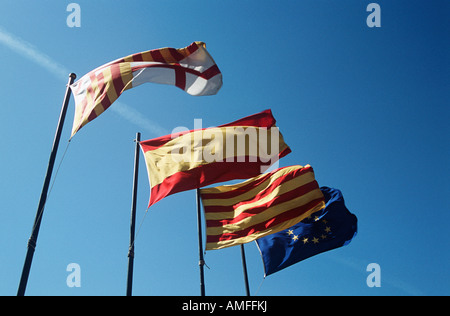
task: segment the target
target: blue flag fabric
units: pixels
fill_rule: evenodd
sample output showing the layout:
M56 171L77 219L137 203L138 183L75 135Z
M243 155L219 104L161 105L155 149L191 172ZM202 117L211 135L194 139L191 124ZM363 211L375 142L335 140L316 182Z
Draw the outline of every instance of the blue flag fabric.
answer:
M309 217L297 224L283 231L260 238L256 241L263 260L265 272L265 276L272 274L298 262L323 252L328 251L349 244L352 239L357 233L357 219L355 215L349 212L345 205L343 196L340 190L327 187L320 187L321 190L324 195L326 204L325 208L313 214Z

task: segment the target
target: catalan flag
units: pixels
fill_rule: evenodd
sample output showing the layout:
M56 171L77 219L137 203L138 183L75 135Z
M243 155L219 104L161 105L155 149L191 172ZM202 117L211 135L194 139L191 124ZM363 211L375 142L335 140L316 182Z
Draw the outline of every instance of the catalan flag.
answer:
M312 167L308 165L304 167L297 165L278 169L270 173L263 174L238 184L201 189L200 192L206 220L206 250L219 249L249 242L266 235L278 232L292 226L325 206L324 197L315 179Z
M270 110L264 111L218 127L193 130L140 142L146 163L151 189L149 207L166 196L179 192L203 187L215 183L236 179L247 179L262 173L280 158L291 152L275 124L276 122Z
M324 208L314 213L295 225L283 231L260 238L256 242L261 253L264 265L265 276L269 275L315 255L343 246L348 245L357 233L357 217L349 211L345 205L344 199L340 190L327 187L321 187L320 189L324 195L326 204Z
M222 85L222 74L213 59L207 51L203 42L195 42L182 49L168 48L162 48L134 54L111 62L97 68L88 73L71 85L76 105L74 120L72 130L72 138L78 130L104 112L124 91L148 82L163 84L174 85L192 95L199 96L216 94Z

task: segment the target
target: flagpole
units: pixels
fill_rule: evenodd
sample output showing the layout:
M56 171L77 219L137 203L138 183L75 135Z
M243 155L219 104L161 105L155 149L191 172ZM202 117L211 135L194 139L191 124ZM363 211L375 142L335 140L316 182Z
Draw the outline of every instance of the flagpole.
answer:
M134 252L135 230L136 208L137 193L138 181L139 157L139 146L141 133L140 135L139 131L136 135L136 140L134 168L133 186L132 195L131 217L130 222L130 244L128 254L128 263L127 284L126 295L131 297L132 293L133 272L134 256Z
M246 291L246 296L250 296L250 293L249 284L247 270L245 253L244 246L245 245L241 244L241 253L243 269L244 278Z
M39 202L31 235L28 241L27 248L27 252L17 294L19 296L24 296L27 284L37 240L48 192L50 182L56 157L59 145L61 135L64 123L71 92L70 87L76 77L75 73L70 73L68 82L63 102L57 127L49 160L46 174Z
M200 189L196 189L197 211L197 216L198 238L199 256L200 278L200 288L201 296L205 296L205 291L204 272L204 266L205 264L203 254L202 235L201 214L200 193Z

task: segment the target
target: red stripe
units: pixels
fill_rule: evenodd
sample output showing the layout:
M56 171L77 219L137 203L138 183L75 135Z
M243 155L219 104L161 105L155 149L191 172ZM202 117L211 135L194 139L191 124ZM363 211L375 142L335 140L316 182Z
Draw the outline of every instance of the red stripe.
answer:
M117 95L119 97L122 92L123 88L124 90L125 85L121 76L119 64L113 64L110 69L111 72L112 82L113 85Z
M92 110L88 117L88 121L90 121L94 120L97 116L97 115L94 110Z
M175 86L183 90L185 90L186 86L186 72L183 67L180 66L175 68Z
M134 54L132 57L134 62L140 62L144 61L143 56L143 54L141 53L136 53L138 54Z
M157 62L166 63L166 62L159 49L155 50L150 51L150 53L154 61Z
M269 109L259 113L245 117L243 118L228 124L222 125L219 127L238 126L247 126L266 127L268 128L274 126L276 122L275 118L274 118L270 109Z
M202 73L201 77L207 80L208 80L216 75L221 73L217 65L215 64L206 70Z
M178 62L183 59L186 57L183 54L179 53L180 52L176 49L172 48L168 48L169 52L174 59Z
M116 60L110 63L119 63L123 62L127 59L130 59L134 61L143 61L143 55L149 53L150 53L153 58L154 54L158 60L154 59L156 60L154 61L165 62L164 58L161 57L160 50L164 48L157 48L159 49L150 50L138 53L133 54ZM179 61L185 58L184 54L179 53L177 49L173 48L168 48L172 56L178 61ZM190 54L196 51L198 48L197 44L195 42L184 48L187 49ZM104 65L104 66L109 65L109 63Z
M163 198L172 194L184 191L206 186L214 183L227 181L235 179L247 179L259 175L261 170L261 163L255 162L213 162L213 163L202 165L196 168L176 173L175 174L164 179L164 181L160 184L152 187L149 207Z
M291 210L285 212L268 221L249 227L243 230L232 233L226 233L219 235L207 235L207 243L212 243L216 242L229 240L249 236L256 233L264 231L280 224L284 222L295 218L305 213L321 203L324 199L316 199L304 205Z
M112 103L107 94L106 85L104 81L104 76L102 71L96 77L94 72L91 72L90 77L91 80L91 85L88 86L87 90L89 93L90 98L86 103L93 103L100 100L100 103L105 111ZM113 85L117 95L119 96L124 86L123 82L121 77L119 64L113 64L110 66L112 77ZM98 116L93 109L88 117L88 122L93 120ZM98 90L95 94L92 84L95 81L97 81L97 86ZM82 116L84 116L84 112L86 108L84 105ZM86 96L89 94L87 92Z
M99 96L100 95L99 99L101 100L101 104L104 110L106 110L112 103L109 98L107 94L107 86L105 83L103 72L102 72L97 76L98 79Z
M143 152L145 153L148 151L154 150L163 146L168 142L176 137L172 135L167 135L153 139L142 141L140 143ZM186 131L188 132L177 134L177 136L185 135L184 134L192 132L193 131Z
M85 98L87 102L83 108L82 112L81 117L84 117L85 116L85 112L87 108L87 104L93 102L91 103L95 102L94 96L95 98L95 96L92 84L96 79L94 72L91 72L89 75L90 81L91 79L91 85L90 83L86 90L87 91L86 94ZM95 112L94 114L95 116L91 115L93 114L91 112L88 117L88 122L96 118Z
M94 73L91 73L90 76L91 83L88 86L86 90L87 91L86 95L89 100L87 101L93 102L94 100L95 95L94 93L93 84L96 80L97 82L97 78Z
M198 50L199 47L198 47L197 43L194 42L187 47L185 48L188 50L189 54L191 54Z
M185 73L189 73L196 76L200 77L206 80L208 80L215 76L215 75L220 74L220 70L216 67L216 70L213 66L208 69L204 72L203 73L196 70L184 67L178 64L168 64L163 62L157 61L154 62L160 62L160 64L156 64L136 65L132 67L132 72L145 68L165 68L174 69L175 71L180 70L184 71Z
M265 175L260 178L253 181L249 183L234 190L226 192L210 193L202 193L201 196L203 200L212 199L226 199L233 198L251 190L260 185L280 171L290 167L283 167ZM309 172L313 172L312 166L307 166L292 171L276 179L270 186L265 188L258 196L259 198L263 197L262 193L266 192L270 193L274 188L278 186L283 182L289 181L294 178L305 174ZM269 192L266 190L270 190Z
M269 109L253 115L248 116L233 122L223 125L217 126L220 127L243 126L266 127L272 127L276 121L272 114L271 110ZM185 134L194 132L196 130L192 130L174 135L166 135L161 137L140 142L142 149L144 153L150 150L154 150L165 145L169 141L177 137ZM289 153L290 149L288 153L287 151L282 157Z
M258 205L251 208L240 214L233 219L211 220L207 220L207 227L218 227L222 226L226 224L230 224L238 222L245 218L264 212L267 208L275 206L293 199L306 194L314 190L319 189L318 183L315 180L311 182L283 194L278 195L271 200L263 204ZM229 212L233 211L239 207L248 204L258 201L262 198L257 196L251 200L245 201L234 205L228 206L205 206L205 213L225 212ZM274 190L270 190L270 192L265 192L264 196L269 194Z

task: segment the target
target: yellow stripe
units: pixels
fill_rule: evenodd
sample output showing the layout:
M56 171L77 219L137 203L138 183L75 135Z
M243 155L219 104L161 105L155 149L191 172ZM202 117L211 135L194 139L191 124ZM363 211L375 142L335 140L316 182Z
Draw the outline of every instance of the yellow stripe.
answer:
M278 179L293 171L304 168L301 166L292 166L290 167L284 168L276 172L265 181L251 190L247 191L240 195L231 198L221 199L206 199L202 198L202 204L205 206L230 206L243 201L246 201L255 197L260 192L274 183ZM296 177L282 184L282 186L291 185L291 186L296 185L291 190L314 180L314 175L311 169L311 171ZM264 174L238 184L223 186L221 187L211 188L215 191L221 191L217 193L220 197L221 193L236 190L250 182L256 181L262 177L267 176L267 174ZM211 191L210 188L204 190L200 190L202 195L207 191ZM226 186L225 190L221 189ZM288 189L286 188L282 190Z
M183 59L189 56L190 54L188 50L187 51L187 47L182 48L178 49L177 48L178 53L179 53L185 57ZM200 42L196 42L197 44Z
M250 242L270 234L276 233L291 227L295 225L312 214L324 208L326 203L322 202L307 212L297 217L279 224L273 227L266 230L260 231L254 234L247 236L239 238L229 240L210 243L206 243L206 250L215 250L242 244Z
M263 177L267 176L269 174L263 174L239 183L230 185L225 185L214 187L201 189L201 194L218 194L232 191L240 188L250 183L254 182ZM280 169L273 173L270 179L276 180L281 176L298 169L305 168L299 165L294 165L296 166L291 166ZM273 182L272 180L269 185ZM306 167L310 165L306 165Z
M75 111L73 123L71 137L73 137L77 130L80 128L82 108L81 106L76 105L75 107Z
M166 63L175 63L176 61L173 57L168 48L164 48L159 50Z
M268 195L252 203L247 203L246 200L236 200L232 205L242 204L235 208L229 206L230 211L226 212L205 212L205 219L210 220L227 220L235 218L244 212L250 209L267 203L272 200L276 197L283 194L296 189L310 182L315 181L314 176L310 173L309 173L291 180L276 188Z
M82 101L80 101L80 103L75 105L75 111L73 124L72 129L71 137L73 137L76 132L81 128L82 121L82 116L83 108L86 107L86 103L85 103Z
M150 52L151 51L148 51L140 53L142 54L143 61L150 62L154 61L152 56Z
M129 63L127 62L133 62L133 58L132 55L128 56L123 58L123 62Z
M76 121L78 126L73 128L72 136L78 130L89 122L89 116L92 111L98 116L104 112L105 110L101 104L100 100L101 90L98 85L104 85L108 96L111 102L114 102L123 91L132 87L131 85L132 75L130 63L120 63L119 66L122 79L124 84L128 83L128 87L126 87L121 91L116 91L112 81L112 75L110 66L104 68L102 71L104 78L103 82L100 84L96 75L90 84L93 92L86 91L85 99L87 101L82 118L81 116L82 108L76 108L76 112L74 120L74 127Z
M111 67L106 67L103 71L104 81L106 88L107 95L111 103L112 104L118 97L117 93L114 87L113 82L111 70Z
M231 224L227 224L220 227L206 227L207 235L220 235L226 233L232 233L243 230L247 228L258 224L266 221L292 209L305 205L313 200L318 199L324 198L322 193L320 189L316 189L298 197L266 209L262 212L253 216L245 218L239 222ZM248 206L247 209L248 209L254 206Z
M163 47L165 48L156 49L160 52L166 63L174 63L178 61L174 59L174 58L170 52L168 47ZM150 50L142 52L139 54L142 56L142 60L148 62L154 61L154 59L151 54L151 51L155 51L153 50ZM189 54L189 52L186 47L185 48L175 49L186 58ZM132 54L123 58L123 62L134 62L135 60L136 59L132 56L136 54Z
M88 121L89 122L88 118L91 112L94 111L95 112L97 116L104 112L104 108L100 105L99 98L100 93L98 77L95 75L93 81L91 78L91 84L92 94L88 92L87 95L88 104L87 108L84 113L83 122L85 125Z
M117 60L121 60L122 63L129 63L134 62L134 55L135 55L137 54L133 54L129 55L120 59ZM142 55L151 51L148 51L139 53L138 54Z
M132 88L132 83L133 75L131 69L131 63L119 63L120 71L123 83L126 86L121 90L123 91L116 91L117 95L119 95L124 91L129 89Z
M171 140L161 147L145 152L144 155L149 172L150 183L152 187L162 183L164 179L178 172L190 170L202 165L218 161L238 161L235 156L238 154L248 157L250 152L256 156L261 157L259 145L261 146L260 138L267 143L271 140L273 128L277 129L273 134L278 136L278 152L281 152L288 147L284 142L283 138L276 127L268 129L250 126L251 127L222 127L213 128L191 132ZM246 136L252 134L247 142ZM230 146L226 146L234 143L234 147ZM248 132L250 128L253 132ZM238 143L243 146L238 147Z

